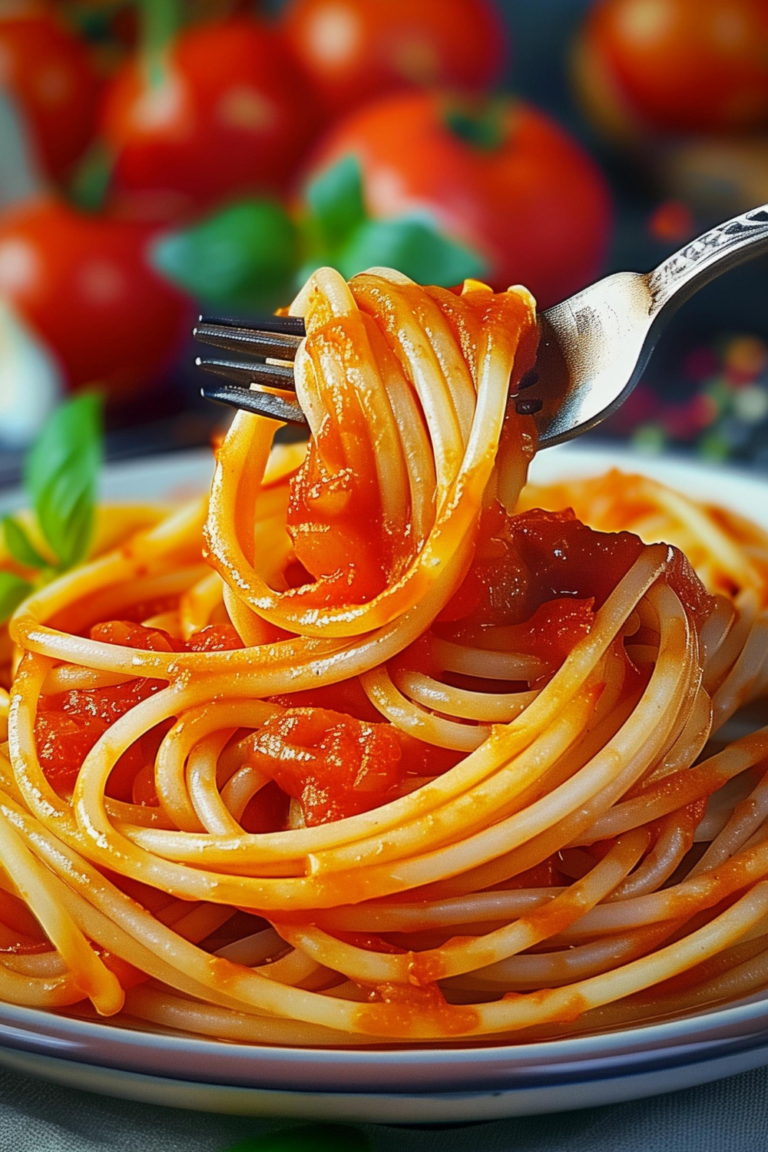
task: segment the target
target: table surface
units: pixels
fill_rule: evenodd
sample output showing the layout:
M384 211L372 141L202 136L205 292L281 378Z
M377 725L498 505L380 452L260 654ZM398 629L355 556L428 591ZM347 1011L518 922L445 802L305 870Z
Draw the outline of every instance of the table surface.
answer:
M764 1152L768 1145L768 1071L767 1067L701 1087L646 1100L553 1115L458 1127L421 1129L379 1126L368 1129L373 1152L480 1152L674 1152ZM291 1125L290 1116L283 1122L194 1113L116 1100L53 1086L10 1072L0 1071L0 1152L223 1152L244 1139Z

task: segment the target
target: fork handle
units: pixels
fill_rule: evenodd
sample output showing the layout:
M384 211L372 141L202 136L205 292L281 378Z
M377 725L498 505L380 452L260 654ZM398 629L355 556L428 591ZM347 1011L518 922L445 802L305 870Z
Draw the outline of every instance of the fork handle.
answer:
M666 260L647 277L652 298L651 313L652 318L667 307L676 308L702 287L725 271L768 251L768 205L763 205L721 224L689 243Z

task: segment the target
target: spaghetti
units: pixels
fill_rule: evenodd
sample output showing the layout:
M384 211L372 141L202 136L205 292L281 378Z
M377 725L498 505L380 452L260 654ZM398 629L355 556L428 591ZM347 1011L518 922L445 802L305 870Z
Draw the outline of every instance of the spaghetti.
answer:
M309 445L273 447L275 422L241 412L219 447L211 498L132 525L113 548L33 594L10 621L9 692L1 697L0 800L0 997L12 1003L133 1017L189 1032L253 1042L317 1045L500 1040L613 1027L743 996L768 984L768 730L746 719L734 737L727 725L768 691L768 538L750 523L638 477L613 476L541 489L525 485L536 430L507 400L536 359L534 302L522 288L496 295L475 281L458 293L418 286L392 271L374 270L347 282L321 269L293 303L308 331L296 360L297 393L310 425Z

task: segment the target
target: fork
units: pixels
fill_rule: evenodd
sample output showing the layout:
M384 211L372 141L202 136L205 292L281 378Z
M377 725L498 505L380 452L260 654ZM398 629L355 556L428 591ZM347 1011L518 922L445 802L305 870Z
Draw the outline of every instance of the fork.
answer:
M524 375L513 398L517 411L536 420L540 447L548 447L581 435L603 421L626 399L640 378L664 326L676 309L706 284L728 270L768 250L768 205L763 205L715 227L682 248L649 273L620 272L607 277L539 315L540 341L536 367ZM200 341L234 355L238 358L197 358L198 367L221 378L216 384L206 384L201 391L206 398L292 424L306 424L306 419L295 399L292 361L305 334L301 318L265 316L250 324L223 318L201 317L193 335Z

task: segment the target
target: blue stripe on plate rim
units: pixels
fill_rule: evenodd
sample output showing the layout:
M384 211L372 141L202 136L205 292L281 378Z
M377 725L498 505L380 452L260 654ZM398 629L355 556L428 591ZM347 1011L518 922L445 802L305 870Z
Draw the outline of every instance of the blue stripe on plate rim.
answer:
M429 1048L380 1050L285 1048L235 1044L163 1032L143 1031L0 1004L0 1046L47 1055L84 1064L95 1063L122 1070L200 1082L280 1088L323 1090L318 1080L328 1078L336 1091L396 1091L400 1080L407 1091L428 1091L449 1081L459 1091L502 1081L507 1087L528 1082L557 1084L623 1075L646 1069L676 1067L768 1045L768 997L688 1017L611 1033L527 1044L444 1049Z

